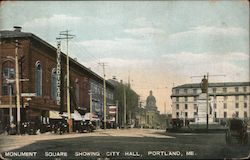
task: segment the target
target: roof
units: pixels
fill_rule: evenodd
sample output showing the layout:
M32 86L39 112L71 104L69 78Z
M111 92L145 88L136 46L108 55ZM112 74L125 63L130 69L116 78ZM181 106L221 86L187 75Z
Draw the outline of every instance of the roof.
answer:
M37 36L33 34L28 32L14 31L7 30L3 30L1 31L0 32L0 40L3 39L21 38L29 38L34 39L45 45L50 48L54 50L55 50L55 54L56 52L56 48L47 42L43 40ZM102 77L88 68L84 66L72 58L70 56L69 58L71 62L69 63L74 63L92 75L100 81L104 80L103 79ZM107 85L108 85L113 88L114 87L110 82L106 81ZM65 56L66 56L66 54L62 52L62 55Z
M250 82L223 82L225 83L221 82L223 83L210 83L209 82L208 87L223 87L238 86L250 86ZM186 84L174 87L173 88L173 89L182 88L200 88L200 83L194 83L190 84Z
M18 38L25 37L29 37L36 36L31 33L27 32L13 31L6 30L2 30L1 32L0 30L0 38Z

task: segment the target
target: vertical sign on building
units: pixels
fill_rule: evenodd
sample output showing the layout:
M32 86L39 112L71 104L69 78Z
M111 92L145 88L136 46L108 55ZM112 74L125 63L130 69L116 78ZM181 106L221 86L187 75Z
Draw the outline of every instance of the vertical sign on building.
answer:
M56 72L57 76L56 85L57 89L56 90L56 97L57 105L60 105L61 103L61 89L60 91L61 83L61 58L60 41L57 41L57 65Z

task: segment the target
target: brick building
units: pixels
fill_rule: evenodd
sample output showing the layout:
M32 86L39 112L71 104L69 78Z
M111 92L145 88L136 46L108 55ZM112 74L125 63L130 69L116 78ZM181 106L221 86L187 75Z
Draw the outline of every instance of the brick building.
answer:
M16 90L15 84L7 83L6 79L15 79L15 63L14 59L15 53L15 39L20 43L18 51L19 63L19 77L22 79L29 79L29 81L20 82L20 93L36 93L36 97L21 97L21 121L37 119L48 122L50 111L62 112L66 111L66 55L62 53L61 55L62 85L61 107L56 104L56 81L57 49L48 43L31 33L23 32L18 27L12 31L6 30L0 31L0 86L1 90L0 95L0 121L4 124L8 123L10 117L9 112L12 105L13 111L14 123L16 120L16 100L15 96ZM99 89L99 96L95 96L94 103L95 110L100 117L103 115L102 109L103 103L103 78L79 63L70 57L70 84L71 106L71 112L77 110L82 114L90 111L90 100L89 91L95 91L97 85ZM106 82L107 92L107 104L113 104L113 93L114 87L108 82Z

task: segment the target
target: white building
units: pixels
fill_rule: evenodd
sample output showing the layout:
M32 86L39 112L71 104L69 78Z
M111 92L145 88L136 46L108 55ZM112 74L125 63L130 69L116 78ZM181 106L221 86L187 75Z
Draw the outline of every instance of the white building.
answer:
M228 82L226 83L209 83L208 89L209 97L209 105L210 103L209 111L215 120L227 118L231 118L234 116L244 119L250 119L250 82ZM172 93L171 97L172 101L172 118L183 118L187 119L192 120L197 117L197 102L198 96L201 92L200 83L196 83L194 84L186 84L178 86L172 88Z

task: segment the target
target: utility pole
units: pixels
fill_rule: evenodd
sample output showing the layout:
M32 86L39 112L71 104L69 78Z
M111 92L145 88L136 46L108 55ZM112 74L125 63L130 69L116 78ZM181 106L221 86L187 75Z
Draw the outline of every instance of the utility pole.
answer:
M69 132L72 132L73 129L72 126L73 128L72 124L71 113L70 98L70 84L69 67L70 69L69 64L68 48L68 45L69 39L72 39L76 36L74 35L69 34L69 30L65 30L67 31L61 31L60 34L60 38L56 38L59 39L66 39L67 53L66 51L67 55L67 108L68 118ZM64 37L61 37L62 36Z
M15 70L16 70L15 74L16 90L16 97L17 113L17 133L20 134L20 123L21 119L20 114L20 95L19 80L20 80L19 77L19 72L18 53L19 43L17 39L15 42Z
M103 107L104 111L104 129L106 129L106 84L105 75L106 77L105 72L105 66L108 66L104 63L97 63L103 67L103 105L104 109Z
M209 112L208 101L209 95L208 91L209 85L209 80L208 82L209 79L209 74L207 71L207 82L208 86L207 84L206 95L206 113L207 111L206 116L206 128L208 131L208 125L209 127L208 123L209 125ZM211 76L215 77L220 76L224 76L224 77L227 75L210 75ZM200 77L204 77L202 76L192 76L189 78Z
M119 106L118 101L117 99L116 101L116 126L118 129L119 119L118 121L119 116L118 118L119 111L118 107L119 109L118 104Z
M126 101L126 91L125 84L123 85L124 99L124 128L126 128L126 109L127 107L126 104L127 106Z

